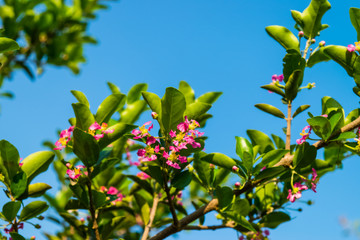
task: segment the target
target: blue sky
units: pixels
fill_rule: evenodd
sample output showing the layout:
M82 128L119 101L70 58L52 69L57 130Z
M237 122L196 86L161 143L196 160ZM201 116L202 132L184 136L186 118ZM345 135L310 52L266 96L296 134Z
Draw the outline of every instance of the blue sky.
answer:
M206 144L207 152L221 152L235 157L235 136L246 136L246 129L257 129L269 134L273 133L281 135L285 122L257 110L253 105L259 103L269 103L285 111L285 105L281 104L277 96L258 87L270 83L272 74L280 74L282 70L282 60L285 50L266 34L264 28L269 25L283 25L296 33L289 9L302 11L310 1L292 1L198 0L159 0L153 1L125 0L116 3L111 3L111 9L101 12L99 18L91 24L90 32L99 40L99 45L84 48L87 61L80 75L75 76L65 69L47 67L43 75L34 82L30 82L24 74L18 73L11 82L5 82L5 89L13 91L16 95L15 100L2 100L0 122L1 138L10 141L18 148L22 157L37 151L44 150L41 144L45 139L56 140L56 130L68 127L67 119L73 116L71 105L75 100L69 90L80 90L87 95L93 111L110 92L106 85L107 80L116 84L126 93L134 84L144 82L149 83L149 90L162 96L167 86L177 87L180 80L185 80L192 86L198 96L209 91L220 91L224 93L210 111L215 116L207 124L205 131L209 139ZM302 200L312 200L316 203L310 207L300 202L293 203L295 208L303 207L303 213L290 212L294 220L279 227L271 232L271 239L282 240L321 239L357 239L353 236L344 238L339 222L339 216L345 216L353 220L360 218L360 210L358 206L360 191L356 184L360 164L358 156L345 160L343 169L333 172L322 178L318 186L318 193L306 192ZM310 111L315 115L320 114L321 98L329 95L340 102L347 113L358 106L359 98L352 93L353 81L342 68L332 62L320 64L306 71L304 83L316 82L316 88L310 91L305 91L295 100L294 107L304 104L311 104ZM330 25L316 41L325 40L327 44L347 45L356 41L356 33L351 25L348 13L350 7L360 7L360 2L353 0L344 1L332 0L332 9L323 17L323 22ZM214 232L187 232L170 239L236 239L236 233L231 230L221 230ZM292 142L299 137L299 133L306 124L306 114L301 114L294 122ZM37 179L55 185L54 177L50 171ZM39 232L27 224L25 233L35 235L41 240ZM57 228L50 224L43 224L46 231ZM52 192L57 192L55 186ZM144 116L143 121L149 120Z

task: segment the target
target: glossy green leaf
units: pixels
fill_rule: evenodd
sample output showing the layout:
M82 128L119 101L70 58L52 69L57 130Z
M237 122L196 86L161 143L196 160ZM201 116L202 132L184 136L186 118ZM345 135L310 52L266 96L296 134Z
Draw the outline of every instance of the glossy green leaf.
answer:
M188 104L184 113L184 116L187 116L189 120L190 119L195 119L201 115L207 112L211 107L211 105L206 103L200 102L193 102L195 103Z
M259 109L276 117L283 118L285 118L285 115L277 108L271 105L267 104L256 104L255 107Z
M42 151L31 154L22 161L23 165L22 164L21 170L25 172L28 179L28 183L30 183L35 177L41 173L46 171L51 163L54 159L55 156L53 152L47 151Z
M283 97L285 97L285 94L282 89L274 85L270 84L268 85L264 85L260 87L264 89L265 89L271 92L273 92Z
M261 223L262 223L264 227L272 228L276 228L279 225L284 222L290 221L291 219L289 215L283 212L273 212L269 214L264 216L260 222Z
M281 175L286 172L286 168L282 167L284 166L281 166L277 167L267 168L260 172L255 178L255 180L269 179L280 176Z
M249 202L247 199L236 199L236 200L233 205L233 211L240 214L242 216L246 216L250 213L251 209Z
M336 113L331 116L329 116L330 119L329 120L331 127L331 132L335 132L333 131L337 128L336 127L339 123L341 119L342 118L343 118L342 114L338 112L339 113Z
M324 47L320 47L317 51L313 52L308 59L306 65L311 68L312 67L316 64L322 62L328 61L332 59L327 55L326 55L324 51Z
M148 169L147 174L148 174L154 179L162 186L163 186L163 174L161 168L157 166L149 166Z
M192 179L192 176L190 172L188 171L183 171L176 175L175 176L172 180L171 183L172 187L176 187L175 188L180 190L185 188L185 187L189 185Z
M112 218L111 221L110 221L103 226L103 229L101 233L102 238L100 239L108 239L115 230L123 223L126 218L125 216L119 216Z
M296 116L304 111L310 107L310 105L302 105L298 107L294 113L292 117L293 118L297 117Z
M303 76L303 71L301 70L295 70L290 76L285 86L285 94L286 98L288 101L292 101L296 98L298 91L298 89L301 84Z
M228 169L228 170L232 170L232 167L237 165L235 161L231 158L221 153L210 153L212 154L208 154L201 158L201 160L203 160L218 166Z
M119 109L119 107L123 102L126 96L123 94L111 94L113 95L109 95L100 105L97 110L97 112L95 116L96 121L100 124L104 123L102 122L108 123L108 122L113 114Z
M344 132L342 133L337 137L331 140L337 141L351 139L356 138L356 134L353 132Z
M150 208L148 204L144 198L140 195L138 194L134 194L136 201L137 205L138 204L141 215L141 217L145 225L147 225L149 221L150 212Z
M299 168L307 167L309 165L316 159L317 151L315 147L311 145L307 142L297 145L293 160L293 166Z
M90 105L87 98L84 93L83 93L80 91L75 90L71 90L71 92L78 101L83 104L89 108L90 108Z
M353 110L352 110L348 115L345 120L344 124L346 125L355 120L360 116L360 109L358 108Z
M136 126L134 125L127 124L120 122L108 128L108 130L114 130L114 132L108 134L104 134L104 137L100 139L99 138L98 144L101 150L102 149L106 147L113 142L117 140L123 136L125 134L136 128Z
M107 84L113 94L120 94L121 92L119 87L114 84L110 82L107 82Z
M130 175L125 175L133 181L137 183L142 188L148 192L152 195L154 194L152 193L154 193L152 188L149 182L145 180L143 180L136 176Z
M157 120L161 128L163 128L161 117L162 117L161 103L161 99L156 94L149 92L142 92L143 97L147 104L148 104L152 111L157 113L158 114L158 118Z
M52 188L51 186L45 183L34 183L29 185L27 195L30 197L39 197L43 195L46 191Z
M280 44L287 50L289 49L293 49L299 51L299 42L297 38L291 31L286 28L282 26L278 26L274 25L275 26L269 26L265 28L266 32L274 39Z
M2 209L2 213L8 222L13 222L17 214L20 209L21 205L21 202L17 201L17 202L12 201L10 202L5 203Z
M347 71L348 75L352 77L354 74L354 69L353 67L357 57L357 55L355 52L351 52L347 51L347 48L343 46L338 46L331 45L324 47L324 48L323 52L333 60L339 64Z
M357 41L360 41L360 9L358 8L351 7L349 11L351 22L353 26L356 30L357 34Z
M186 102L187 105L194 103L195 99L195 93L194 91L188 83L184 81L180 81L179 86L179 91L184 95Z
M26 240L23 236L18 233L14 232L11 232L10 235L11 236L13 240Z
M330 137L331 133L331 125L328 119L324 117L319 116L308 119L307 121L312 128L316 135L317 135L323 139L326 140Z
M141 96L142 92L147 90L148 86L146 83L141 83L133 86L129 91L127 95L127 103L130 104L131 104L139 100Z
M94 136L84 132L81 130L77 128L75 128L73 134L74 143L73 146L73 151L79 158L84 164L87 168L88 168L96 164L98 160L100 152L100 149L98 144L94 137Z
M22 171L15 175L12 180L10 187L12 196L16 199L24 193L27 187L27 178L26 174Z
M221 214L231 219L236 223L242 227L249 231L256 232L257 232L256 230L251 224L245 217L240 215L239 213L233 212L226 212Z
M288 50L287 53L283 59L283 70L284 82L287 83L290 77L296 70L300 70L303 72L305 68L306 62L304 58L303 59L301 55L298 51L292 50ZM301 85L303 80L303 76L302 75L298 82L299 87Z
M209 186L210 184L210 164L207 162L203 160L200 160L200 155L205 156L206 154L202 152L202 154L196 153L194 156L193 162L193 166L197 173L204 186Z
M341 105L334 99L328 96L326 96L322 98L322 114L328 114L328 115L333 111L338 111L340 110L345 116L344 111Z
M271 140L266 134L260 131L256 130L249 130L251 129L247 130L247 134L249 137L251 141L253 146L258 145L260 146L259 151L260 154L265 153L271 150L275 149L275 148L272 141Z
M244 152L248 152L252 159L254 156L253 147L251 143L245 138L241 137L235 137L236 141L236 152L238 156L242 159L244 158Z
M81 200L74 199L70 199L66 204L64 210L72 210L83 209L87 209L87 206L80 201Z
M276 146L276 148L281 149L285 149L285 143L283 139L276 135L272 134L271 135Z
M278 149L276 150L272 150L266 153L265 154L262 159L261 164L264 166L269 165L267 164L271 163L273 163L268 166L271 166L275 164L280 161L283 156L290 151L288 150L282 149Z
M19 220L21 221L25 221L30 219L36 217L47 210L49 206L48 206L46 202L42 201L36 201L32 202L27 205L22 209Z
M145 101L143 100L139 100L131 104L128 104L124 111L121 112L120 117L121 122L132 124L136 121L137 121L143 111L147 110L147 105Z
M216 189L216 195L219 201L219 205L220 209L222 209L226 207L232 202L234 195L233 191L230 187L224 186L226 187L222 187L218 186Z
M106 202L106 197L105 193L93 190L91 190L93 198L94 205L95 209L97 209L103 206Z
M201 102L209 104L213 104L222 94L222 92L207 92L196 99L196 102Z
M325 28L321 22L323 16L331 7L330 3L326 0L312 0L309 5L303 12L301 15L301 24L299 24L302 28L306 37L313 38L320 34L318 33Z
M73 103L72 105L76 118L76 127L80 128L82 130L87 131L90 126L95 122L95 119L89 108L84 104L80 103Z
M4 53L5 52L19 50L20 48L16 41L13 40L8 38L2 37L0 37L0 53Z
M1 140L0 143L0 173L4 176L4 180L10 187L11 181L15 175L16 175L20 168L19 165L19 159L20 159L18 151L12 144L5 140Z
M186 103L184 95L179 91L176 89L171 87L166 89L166 93L161 101L162 110L161 117L164 128L166 135L171 130L175 130L178 124L183 121L183 115L186 109Z
M214 185L212 186L216 188L217 186L225 181L231 172L231 171L228 170L224 168L221 168L216 171L215 179L213 184Z

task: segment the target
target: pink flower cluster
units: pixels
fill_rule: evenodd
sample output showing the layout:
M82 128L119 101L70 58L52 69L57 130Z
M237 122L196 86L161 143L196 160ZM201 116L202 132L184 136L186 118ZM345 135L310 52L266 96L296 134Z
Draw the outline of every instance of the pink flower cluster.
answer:
M187 163L187 156L180 156L180 150L187 149L189 145L195 148L200 148L201 144L195 141L195 138L199 137L204 134L195 129L199 127L199 123L194 120L189 120L185 115L185 121L177 125L177 131L170 130L169 135L171 144L168 150L161 146L161 145L157 139L149 134L149 131L153 128L152 124L147 130L145 126L150 125L152 122L148 122L138 129L133 130L132 133L134 135L134 139L140 139L144 138L144 140L147 146L143 149L139 149L137 153L139 157L140 162L154 161L161 157L165 158L166 164L176 169L180 169L179 163Z
M310 127L312 126L307 125L309 126L304 127L301 133L300 134L302 137L301 138L296 140L296 143L299 145L303 143L304 143L311 133L312 128Z
M136 176L140 178L141 180L145 180L152 177L149 176L149 175L143 172L139 172L139 174L138 172Z
M83 171L82 169L86 169L87 168L83 165L79 165L76 167L72 168L70 163L66 164L66 165L68 168L66 172L70 179L75 180L77 179L83 174L87 176L88 172L87 171Z
M111 201L112 206L113 205L116 205L117 202L121 202L122 200L122 199L126 196L122 194L119 190L114 187L111 186L108 190L105 186L101 186L100 189L100 191L106 193L108 195L110 195L111 196L107 198L110 199L110 197L111 197L115 196L116 198L115 200Z
M267 240L269 235L270 235L270 234L269 230L260 231L262 230L259 231L255 233L251 232L252 233L247 234L247 239L252 240ZM243 235L239 237L239 240L244 240L246 239Z
M349 52L353 52L358 51L360 50L360 42L355 42L355 45L351 44L350 43L347 47L347 51Z
M309 186L303 185L302 186L302 182L297 182L296 184L295 182L293 189L289 189L287 199L291 202L293 203L295 200L301 198L302 194L301 191L303 190L307 190ZM313 167L312 170L313 171L311 180L304 180L311 184L311 188L316 194L317 180L318 182L317 176L318 176L316 171Z
M283 74L279 75L275 74L273 75L272 76L272 83L271 81L270 85L273 85L279 82L282 82L284 78ZM272 93L272 91L268 90L269 93Z
M55 142L55 146L54 150L62 150L68 143L71 139L71 135L74 129L74 126L69 127L69 128L62 131L61 131L60 135L60 139L59 140Z

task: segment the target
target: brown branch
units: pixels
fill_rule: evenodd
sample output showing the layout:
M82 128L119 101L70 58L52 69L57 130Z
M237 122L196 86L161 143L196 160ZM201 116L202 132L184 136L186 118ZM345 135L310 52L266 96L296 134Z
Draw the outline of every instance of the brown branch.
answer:
M292 105L290 101L288 104L288 111L286 120L287 122L286 140L286 144L285 149L290 150L291 142L291 123L292 119L291 114Z
M230 221L223 225L207 226L202 225L192 226L186 226L182 229L187 230L215 230L225 228L234 228L236 225L234 221Z
M184 229L187 225L208 213L218 208L218 199L212 199L209 203L190 214L179 221L179 226L177 227L173 224L166 228L161 231L149 240L160 240L164 239L169 236ZM331 136L330 139L336 137L341 133L353 130L360 126L360 116L357 119L343 127L336 133ZM262 180L257 180L255 181L246 183L244 187L239 190L235 190L234 193L237 196L252 189L257 186L263 182ZM286 155L276 164L273 166L288 166L292 163L293 155ZM312 144L318 149L324 147L327 143L322 140Z
M155 194L154 198L153 203L150 214L149 222L145 227L144 232L142 236L141 240L145 240L147 239L152 226L153 221L155 217L157 207L160 199L158 194Z
M91 186L91 182L90 178L87 182L87 185L89 193L89 210L92 218L93 224L92 228L95 232L96 240L101 240L100 235L96 218L96 210L94 204L94 203ZM88 176L91 176L91 170L89 170Z
M176 212L171 196L169 188L166 181L164 181L164 189L166 193L168 201L168 203L170 210L171 213L173 218L173 222L176 227L179 227L179 219L178 221Z

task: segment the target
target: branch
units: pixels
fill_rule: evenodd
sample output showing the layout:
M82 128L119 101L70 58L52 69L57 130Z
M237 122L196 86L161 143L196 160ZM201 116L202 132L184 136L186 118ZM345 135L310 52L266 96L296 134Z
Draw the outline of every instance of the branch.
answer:
M207 226L202 225L192 226L187 226L182 229L186 230L215 230L225 228L232 228L236 226L235 222L234 221L230 221L223 225Z
M91 186L91 182L90 178L87 182L87 185L89 193L89 205L90 203L89 210L92 218L93 224L92 228L95 232L96 240L101 240L100 236L97 222L96 217L96 209L95 209ZM91 170L89 170L88 176L91 176Z
M292 105L290 101L288 104L288 111L286 120L287 122L286 140L286 145L285 149L290 150L291 142L291 123L292 119L291 114Z
M157 206L159 202L159 198L160 199L158 194L156 194L153 201L153 204L151 209L149 222L146 226L144 230L144 232L142 236L141 240L145 240L147 239L152 226L153 221L155 217Z

